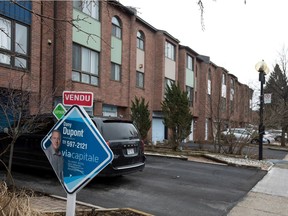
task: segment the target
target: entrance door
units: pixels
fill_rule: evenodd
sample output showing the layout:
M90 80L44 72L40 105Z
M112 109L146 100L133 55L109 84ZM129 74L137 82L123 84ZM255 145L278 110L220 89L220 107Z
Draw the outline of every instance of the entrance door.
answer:
M153 118L152 121L152 142L153 144L157 142L162 142L165 138L165 128L163 123L163 119L161 118Z

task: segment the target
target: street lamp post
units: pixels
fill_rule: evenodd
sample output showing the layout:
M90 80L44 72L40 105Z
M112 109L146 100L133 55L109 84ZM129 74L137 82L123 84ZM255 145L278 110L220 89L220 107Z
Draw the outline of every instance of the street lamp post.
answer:
M265 83L265 74L266 76L269 72L269 69L263 59L262 61L258 62L255 67L256 71L260 72L259 73L260 89L260 106L259 115L260 119L259 128L259 160L262 160L263 158L263 136L265 132L265 127L263 123L263 116L264 98L263 86Z

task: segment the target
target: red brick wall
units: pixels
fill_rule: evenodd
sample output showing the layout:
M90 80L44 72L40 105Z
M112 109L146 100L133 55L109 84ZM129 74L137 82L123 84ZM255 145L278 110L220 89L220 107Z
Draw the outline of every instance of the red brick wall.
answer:
M72 78L72 25L68 22L55 22L56 36L55 34L54 45L55 50L54 57L55 64L54 77L54 84L55 96L61 97L64 90L76 90L73 85L71 80ZM72 1L57 1L55 9L56 18L61 20L62 19L71 20L72 18L73 9L72 5Z
M102 11L101 16L101 22L102 30L101 28L102 38L105 42L101 42L101 62L100 77L101 99L105 102L103 103L124 107L128 107L128 97L130 76L130 72L129 67L130 63L129 58L131 34L130 23L130 16L124 13L120 9L116 7L112 7L106 8L106 3L103 3ZM111 22L113 16L117 16L121 20L122 30L122 54L121 77L121 82L110 80L111 62L111 30L112 26Z

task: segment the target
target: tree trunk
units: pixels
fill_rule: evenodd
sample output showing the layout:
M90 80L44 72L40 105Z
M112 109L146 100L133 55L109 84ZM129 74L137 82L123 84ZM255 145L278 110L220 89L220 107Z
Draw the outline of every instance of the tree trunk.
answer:
M14 139L13 139L11 143L9 157L8 167L8 171L9 173L7 174L11 173L12 169L12 167L13 155L15 142Z

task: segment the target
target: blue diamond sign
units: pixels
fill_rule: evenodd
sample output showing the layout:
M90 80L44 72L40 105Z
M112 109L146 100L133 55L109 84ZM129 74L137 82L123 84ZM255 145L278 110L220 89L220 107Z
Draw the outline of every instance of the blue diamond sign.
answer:
M76 192L82 188L113 160L114 155L102 136L89 116L83 108L76 105L73 105L65 114L53 127L41 142L41 146L46 155L58 178L64 188L68 193L72 193Z

